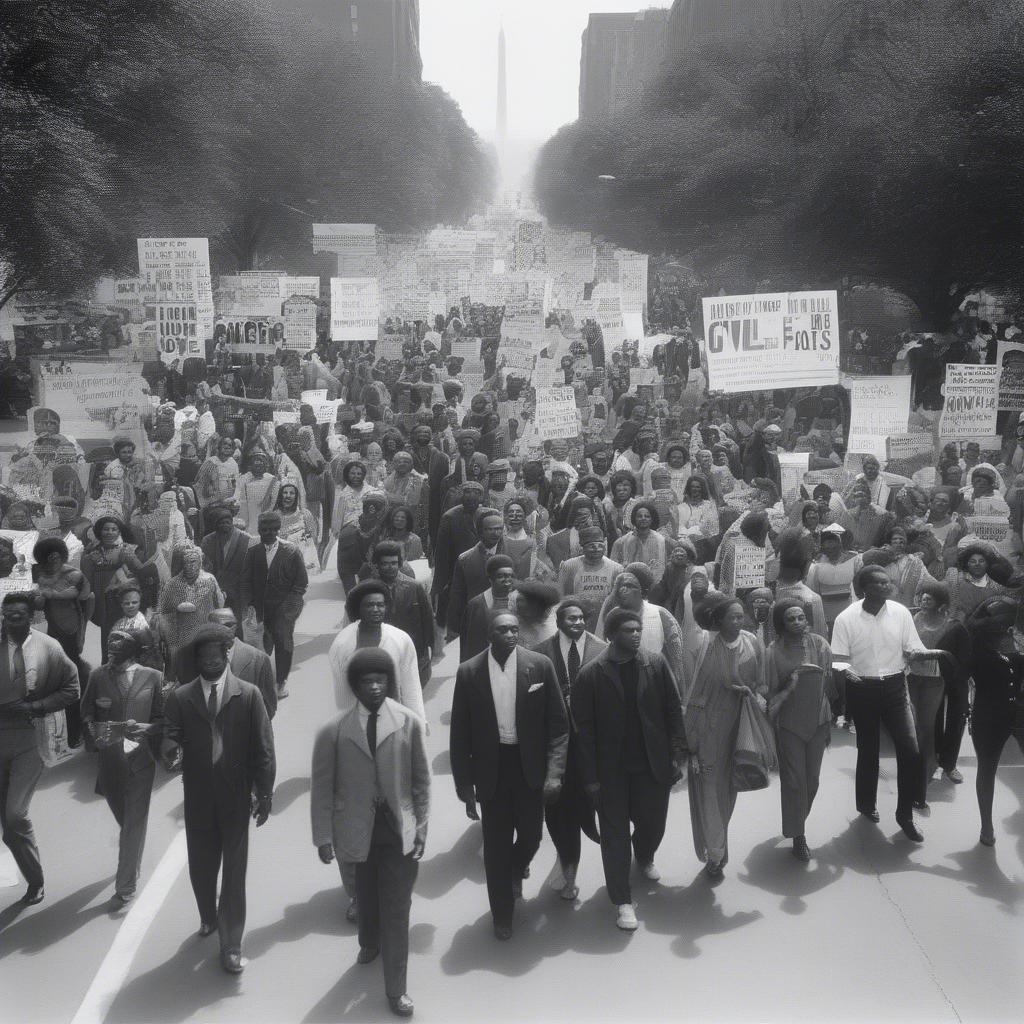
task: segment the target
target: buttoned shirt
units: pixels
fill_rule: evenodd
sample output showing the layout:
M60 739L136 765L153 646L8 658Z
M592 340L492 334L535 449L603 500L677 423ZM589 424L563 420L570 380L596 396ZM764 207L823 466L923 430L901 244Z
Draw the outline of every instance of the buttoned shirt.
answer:
M216 703L216 712L222 706L224 687L226 682L227 670L226 667L221 676L215 680L208 680L201 676L200 679L203 693L204 703L207 707L209 706L210 696L212 686L216 684L217 688Z
M25 692L21 696L28 699L35 688L37 677L37 660L31 630L21 647L25 666L25 678L24 682ZM14 664L14 657L16 646L13 640L7 639L6 650L10 677L13 683L15 673Z
M264 545L268 572L278 551L279 545L279 541L275 541L272 545Z
M359 723L364 735L366 735L370 712L362 702L357 700L357 711ZM380 782L378 770L375 767L375 781L374 804L376 808L386 804ZM383 706L377 710L378 730L380 726L380 712ZM376 763L376 758L374 754L375 765Z
M585 636L575 640L571 639L559 630L558 634L559 640L559 646L563 661L568 673L569 655L570 646L575 645L579 656L581 668L583 663L583 656L585 644Z
M904 672L906 667L906 654L926 650L920 638L909 609L897 602L888 600L876 616L864 611L862 601L856 602L839 614L835 622L831 647L834 660L849 662L852 671L862 677L884 677Z
M517 651L513 650L503 667L498 664L489 647L487 659L490 685L495 708L500 743L511 745L519 743L516 728L516 697Z

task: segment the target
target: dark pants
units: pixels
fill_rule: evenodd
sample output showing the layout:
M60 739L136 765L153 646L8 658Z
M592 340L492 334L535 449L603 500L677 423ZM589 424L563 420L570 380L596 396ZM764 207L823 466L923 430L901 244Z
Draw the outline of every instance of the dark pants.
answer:
M664 836L671 786L660 784L649 771L623 773L611 782L602 779L600 791L599 816L602 858L608 894L613 904L617 906L631 902L630 876L631 854L635 854L637 862L644 865L651 863ZM631 822L633 826L632 837L629 830Z
M246 915L246 896L245 887L248 849L249 819L235 814L219 819L213 828L194 829L186 826L186 834L190 877L202 923L217 923L222 952L240 953ZM218 872L222 870L219 903L217 897Z
M9 848L16 863L30 887L43 886L43 874L33 828L29 815L29 805L44 767L38 751L35 728L23 729L0 729L0 825L4 844Z
M941 677L924 677L911 673L908 677L908 690L914 714L915 728L919 752L918 783L914 800L924 803L927 799L927 789L937 761L935 727L937 718L943 699L944 684Z
M125 758L104 750L100 752L100 788L120 830L118 863L115 890L117 895L129 897L136 893L148 826L148 816L156 767L153 762L140 771L130 772Z
M61 648L74 665L78 673L79 681L79 693L83 691L89 675L81 660L78 644L78 633L66 634L52 626L48 625L48 635L60 644ZM76 747L80 744L82 732L80 709L80 702L76 700L64 709L68 728L68 742L71 747Z
M917 789L920 757L905 675L901 674L876 681L846 682L846 705L855 725L858 753L856 771L856 806L859 812L876 810L879 759L880 727L884 725L895 746L897 765L897 819L911 818L913 801Z
M523 878L540 845L543 823L543 796L541 791L529 788L523 776L519 746L501 744L499 750L498 776L495 791L490 799L480 801L484 844L484 859L490 907L495 926L512 927L514 902L513 884Z
M935 737L938 764L944 771L949 772L956 768L969 710L969 694L967 680L959 679L955 682L945 684L944 700L939 709L936 720Z
M355 864L355 886L358 903L358 931L360 948L381 950L385 980L385 992L388 997L398 997L406 993L409 940L409 920L413 887L418 873L418 862L403 854L402 839L384 814L378 813L375 818L370 850L366 861Z
M265 615L263 643L265 651L275 659L275 674L277 687L284 686L291 671L294 649L294 634L295 620L284 616L267 608Z
M595 842L600 841L594 820L594 812L579 780L573 747L571 739L562 788L558 799L554 804L545 806L544 815L549 834L557 852L562 868L575 867L579 864L581 853L581 834L585 833Z

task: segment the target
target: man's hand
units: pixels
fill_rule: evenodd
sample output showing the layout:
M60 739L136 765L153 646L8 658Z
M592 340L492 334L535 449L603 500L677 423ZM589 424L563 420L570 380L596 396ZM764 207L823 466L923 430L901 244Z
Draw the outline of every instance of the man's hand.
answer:
M254 800L253 816L256 822L257 828L265 824L270 815L272 806L272 798L268 796L259 797Z
M319 846L317 851L320 861L326 865L332 863L335 855L333 846L330 842Z
M952 659L952 655L949 651L934 649L936 650L928 650L912 652L906 654L906 659L909 664L913 665L925 660L936 659Z
M475 798L470 798L465 800L466 814L468 819L474 821L479 821L480 819Z
M543 797L545 805L552 805L558 801L562 788L562 781L554 780L546 780L543 787Z
M862 682L861 677L851 669L847 668L845 671L846 680L851 683L858 684Z
M423 856L425 848L426 834L418 830L415 836L411 856L414 861L420 861Z
M770 699L768 706L768 713L771 718L775 718L779 713L785 701L785 697L781 694L777 694Z

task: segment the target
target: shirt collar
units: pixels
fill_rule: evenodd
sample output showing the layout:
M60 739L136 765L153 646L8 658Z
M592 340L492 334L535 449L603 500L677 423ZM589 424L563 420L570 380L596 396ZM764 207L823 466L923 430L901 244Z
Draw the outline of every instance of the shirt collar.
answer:
M493 671L510 675L514 675L517 669L517 649L513 650L506 662L504 668L497 662L490 647L488 647L488 661L489 671L493 665Z

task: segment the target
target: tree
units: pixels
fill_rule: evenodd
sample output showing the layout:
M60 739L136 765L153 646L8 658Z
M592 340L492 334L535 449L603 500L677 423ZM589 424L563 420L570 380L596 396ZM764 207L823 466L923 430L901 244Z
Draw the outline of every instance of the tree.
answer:
M704 274L730 290L746 290L767 279L777 290L829 284L846 275L887 283L910 296L937 329L945 326L969 290L1013 282L1024 267L1024 73L1019 62L1024 3L888 0L778 0L771 21L683 47L670 55L661 76L626 115L611 124L573 124L550 140L538 160L537 189L543 211L556 221L591 224L623 244L682 253ZM612 183L598 182L598 175L615 175Z

